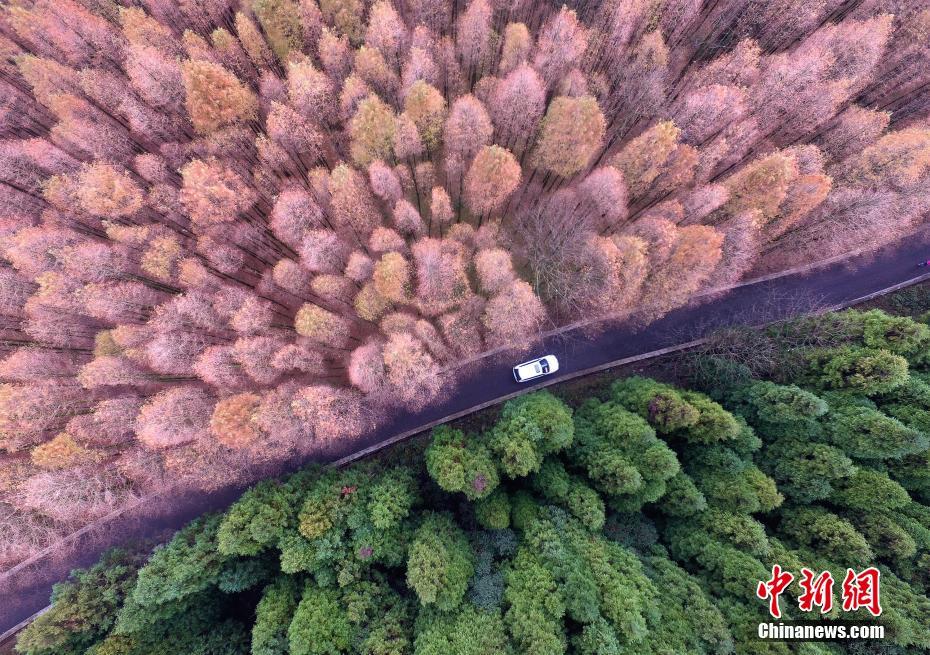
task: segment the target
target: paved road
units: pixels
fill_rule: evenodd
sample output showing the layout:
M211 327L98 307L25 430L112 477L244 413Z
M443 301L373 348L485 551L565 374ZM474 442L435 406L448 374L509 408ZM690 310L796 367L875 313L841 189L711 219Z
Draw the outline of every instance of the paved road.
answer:
M930 228L874 254L856 257L802 274L797 274L742 286L692 306L678 309L643 330L626 324L612 326L592 338L579 329L545 338L525 356L556 354L562 364L559 373L546 380L547 384L614 361L700 338L718 327L737 324L752 324L842 304L928 273L928 269L916 267L916 262L930 258ZM238 496L242 489L230 489L209 494L192 494L172 501L167 507L149 502L78 540L71 551L46 559L13 575L0 576L0 635L47 605L51 584L64 577L69 569L91 564L105 548L130 540L160 539L201 513L224 508ZM514 355L498 354L477 365L447 400L418 413L401 413L374 432L350 444L318 455L317 462L335 462L451 416L466 413L472 409L533 388L515 383L511 373ZM293 462L292 470L306 462Z

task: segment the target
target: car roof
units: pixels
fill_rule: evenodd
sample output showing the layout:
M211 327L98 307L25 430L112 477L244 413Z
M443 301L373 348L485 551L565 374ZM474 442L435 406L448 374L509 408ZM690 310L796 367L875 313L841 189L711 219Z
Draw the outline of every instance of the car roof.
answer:
M514 368L519 368L539 362L544 359L550 358L555 359L554 355L544 355L539 357L526 361L520 364L514 366Z

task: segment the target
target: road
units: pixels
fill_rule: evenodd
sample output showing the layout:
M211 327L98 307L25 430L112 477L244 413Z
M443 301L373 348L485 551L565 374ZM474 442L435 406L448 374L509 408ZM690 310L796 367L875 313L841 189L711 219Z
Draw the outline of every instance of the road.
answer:
M828 307L840 306L881 290L913 280L929 271L916 266L916 262L930 258L930 228L877 252L858 256L803 273L747 284L672 312L643 330L627 324L611 325L593 337L580 328L546 336L523 357L555 353L561 364L559 372L534 386L519 385L512 379L513 354L498 353L471 367L449 398L420 412L400 412L376 431L312 458L321 463L339 462L375 450L452 417L459 416L545 384L567 379L619 360L700 338L717 328L737 324L755 324ZM47 605L52 584L65 576L70 569L89 565L108 547L129 541L160 540L200 513L226 508L242 491L237 487L207 494L189 494L166 503L146 502L74 540L70 548L0 577L0 636ZM301 467L305 462L291 462L290 470Z

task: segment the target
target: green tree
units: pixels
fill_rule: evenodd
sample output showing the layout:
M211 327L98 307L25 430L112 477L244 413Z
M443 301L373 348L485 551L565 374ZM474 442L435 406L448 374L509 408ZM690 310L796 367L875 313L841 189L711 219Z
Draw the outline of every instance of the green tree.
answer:
M687 402L698 410L699 416L697 422L683 429L682 434L687 441L694 443L707 444L737 440L741 436L742 427L735 417L720 405L704 395L696 392L686 391L681 394Z
M561 463L550 458L545 461L538 472L533 477L531 482L546 498L559 504L577 518L590 530L598 532L603 528L605 517L605 510L603 501L596 491L589 486L580 478L570 475Z
M781 436L799 436L814 433L817 429L817 419L827 413L828 407L826 402L812 393L794 385L780 385L766 381L757 381L735 392L732 396L735 409L747 419L751 425L764 436L771 439Z
M335 591L320 588L309 582L305 588L288 629L288 642L290 655L338 655L349 652L354 636L354 629L349 620L346 610Z
M390 530L399 526L401 521L409 516L413 507L417 501L417 482L410 470L398 466L391 469L378 476L368 492L368 513L372 526L378 530Z
M853 463L840 449L827 444L803 441L790 438L784 438L775 442L764 451L762 459L767 472L774 478L781 493L798 503L806 503L826 499L833 491L835 483L849 477L855 470Z
M432 441L425 454L426 467L430 475L442 489L451 493L460 492L465 494L469 499L474 500L485 497L494 491L499 483L499 477L496 465L490 451L482 440L474 437L467 439L462 431L446 426L440 426L433 430Z
M780 531L800 545L810 548L830 562L843 566L868 566L875 556L864 536L849 522L839 516L819 507L812 507L796 507L783 510Z
M731 449L723 446L714 446L703 449L696 449L687 453L685 470L706 498L709 504L738 513L768 512L782 504L784 498L779 492L774 480L767 476L749 459L741 456Z
M873 405L850 402L838 405L831 402L831 410L824 421L825 433L830 441L852 458L866 460L877 460L896 458L921 452L928 448L928 440L925 435L878 411Z
M718 653L731 652L733 638L730 634L725 617L697 580L665 556L652 556L643 559L645 573L652 581L658 595L654 604L661 614L661 618L653 622L649 640L656 650L662 649L677 653Z
M505 622L518 652L540 655L562 655L567 647L562 621L565 610L564 600L553 575L534 554L525 548L521 548L505 574L506 583L504 596L506 604Z
M28 625L18 637L16 650L25 655L83 655L89 647L106 635L115 622L116 612L135 583L137 569L140 564L140 558L122 550L113 550L105 553L97 563L88 569L73 570L67 581L54 585L51 598L51 609L38 617Z
M441 610L451 610L460 603L467 589L467 584L474 571L474 556L464 532L448 514L428 514L414 534L407 562L407 584L416 594L422 605L434 605Z
M500 460L501 468L507 476L513 478L525 476L538 469L546 455L562 450L571 445L574 435L571 409L560 400L548 392L541 391L509 401L504 405L500 419L489 435L491 449Z
M255 555L267 547L275 545L287 529L292 528L296 517L297 500L301 493L301 484L309 478L306 472L294 476L284 483L276 480L263 481L243 494L222 517L217 536L218 549L222 554L246 556Z
M505 629L504 622L499 613L480 610L466 603L461 608L450 614L438 614L431 616L421 616L417 621L424 626L419 630L414 643L414 655L487 655L491 653L505 655L513 652Z
M483 527L494 530L507 529L510 525L510 520L511 504L507 493L503 489L498 488L491 494L475 503L475 513L477 521Z
M836 489L830 497L830 501L835 504L849 509L867 513L890 513L909 504L910 498L907 492L901 485L889 478L887 474L861 467L850 476L845 478L836 484Z
M848 346L818 354L814 357L813 364L818 373L817 382L825 388L832 389L848 390L869 395L885 393L892 391L906 382L908 377L908 364L904 358L887 350Z
M679 472L679 464L674 452L663 442L656 437L654 431L645 420L614 403L604 403L589 399L577 412L575 418L575 443L568 455L571 461L585 470L595 488L611 497L611 503L620 511L634 511L645 503L655 501L665 493L665 482Z
M685 400L675 388L651 379L634 376L614 382L611 386L611 398L617 403L647 420L659 434L667 434L695 425L701 416L699 410Z
M930 341L930 327L907 317L894 317L877 310L873 310L862 314L863 326L863 342L867 347L886 350L890 352L910 358L924 350Z
M707 509L707 502L705 496L697 487L689 476L681 470L666 482L666 492L657 502L657 506L660 511L668 516L681 517L691 516Z
M140 569L135 585L118 619L117 631L131 632L158 616L159 606L163 606L161 611L170 615L178 611L178 602L211 588L216 584L228 558L219 552L217 544L217 533L222 519L222 515L208 515L192 522L178 532L167 545L156 548L146 565Z
M295 579L289 576L283 576L265 588L256 609L256 616L252 631L252 655L287 655L289 651L288 631L296 609L301 599L301 590Z

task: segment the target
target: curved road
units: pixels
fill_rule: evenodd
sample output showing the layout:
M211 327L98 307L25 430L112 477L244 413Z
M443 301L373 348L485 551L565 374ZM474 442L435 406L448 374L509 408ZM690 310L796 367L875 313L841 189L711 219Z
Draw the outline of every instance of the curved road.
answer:
M817 310L845 305L879 291L920 279L929 271L915 264L930 257L930 227L873 254L856 256L803 273L748 283L675 311L642 330L628 324L612 325L590 338L582 327L546 336L522 358L551 353L559 357L561 371L534 386L515 384L511 371L515 356L499 352L467 368L469 372L448 399L417 413L401 412L375 431L355 441L312 458L321 463L340 463L354 459L442 422L527 391L599 369L621 360L699 339L719 327L740 324L756 324ZM211 493L189 494L163 503L145 502L75 539L69 548L0 576L0 636L47 605L52 584L65 576L70 569L91 564L107 547L132 540L158 540L203 512L224 508L242 492L240 487ZM291 462L290 471L308 462Z

